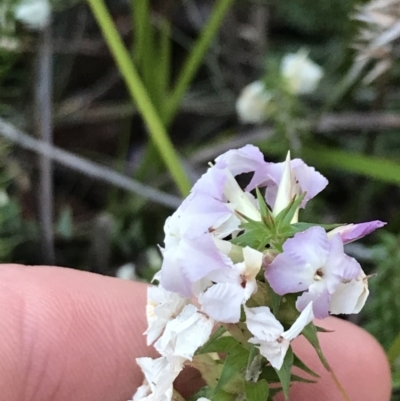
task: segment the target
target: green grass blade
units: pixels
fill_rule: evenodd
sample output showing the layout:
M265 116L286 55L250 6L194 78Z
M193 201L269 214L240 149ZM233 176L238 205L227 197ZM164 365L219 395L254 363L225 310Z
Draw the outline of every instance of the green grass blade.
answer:
M171 174L181 193L184 196L188 194L191 186L189 179L170 140L163 124L140 78L127 50L105 5L104 0L87 0L97 21L119 69L125 81L132 99L136 102L137 106L147 125L149 133L163 160Z
M222 22L226 14L234 0L218 0L215 5L210 18L201 35L197 41L184 66L179 76L175 85L170 99L168 105L166 117L166 125L168 125L174 118L183 96L202 62L205 54L211 43L215 37Z

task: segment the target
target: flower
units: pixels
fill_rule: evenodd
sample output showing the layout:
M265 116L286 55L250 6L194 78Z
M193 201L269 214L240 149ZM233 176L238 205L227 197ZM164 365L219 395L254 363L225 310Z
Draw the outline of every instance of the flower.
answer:
M243 89L236 103L236 110L239 118L242 123L258 124L264 122L266 119L267 106L273 96L267 91L263 82L261 81L254 81Z
M177 294L166 290L161 286L152 286L147 288L147 296L146 315L148 324L148 328L145 333L147 336L147 345L151 345L156 339L160 337L166 326L169 321L177 316L189 302L189 300L184 298Z
M350 314L359 313L363 307L369 294L368 283L368 279L362 271L361 274L355 279L345 282L339 284L334 294L332 294L330 305L330 311L334 314Z
M225 268L212 272L207 278L211 280L214 284L199 296L199 301L202 306L202 310L219 322L230 323L237 323L240 319L241 307L257 289L256 277L262 265L263 257L263 253L246 246L243 250L244 261L240 263L234 264L228 261Z
M294 195L298 196L305 192L307 192L300 206L301 208L305 208L307 202L313 198L327 186L328 180L314 168L307 165L300 159L293 159L290 162L290 177L286 177L284 181L286 181L289 193L286 197L291 199ZM281 203L279 208L275 205L277 198L279 186L284 176L285 166L288 162L288 159L286 162L278 163L268 163L268 173L264 181L261 186L267 186L265 198L267 202L274 209L275 215L279 209L280 211L284 208Z
M265 276L272 288L277 294L282 295L304 291L302 295L297 298L296 305L297 309L301 311L312 301L313 311L316 318L325 318L329 315L331 297L338 288L339 284L353 280L360 276L362 272L361 268L357 261L344 253L343 246L339 233L329 239L323 228L315 226L296 234L293 238L287 239L283 245L283 250L266 269Z
M338 227L328 232L328 237L331 237L336 234L339 234L341 238L343 243L346 244L357 240L369 234L379 228L383 227L387 223L377 220L373 221L356 224L350 224Z
M48 0L21 0L16 6L14 12L15 18L20 21L27 25L30 29L42 29L47 26L50 20L51 10L50 4Z
M184 358L178 357L162 357L155 359L144 357L142 358L137 358L136 361L141 368L145 376L144 384L138 388L132 400L135 401L171 401L173 393L173 382L183 368Z
M308 52L301 48L297 53L291 53L284 56L281 65L281 73L286 81L289 90L294 94L307 94L312 93L316 89L323 74L322 68L315 63L308 57Z
M193 305L190 304L185 306L180 314L176 318L169 321L166 326L164 332L154 345L155 349L163 356L178 356L191 361L196 350L206 342L210 335L215 322L206 315L202 313Z
M260 352L271 364L274 368L279 370L282 366L284 358L292 340L298 336L307 324L313 320L312 306L310 302L304 309L289 330L285 331L282 325L271 312L269 307L263 306L251 308L244 307L246 318L246 324L248 329L255 336L249 339L250 343L258 345Z

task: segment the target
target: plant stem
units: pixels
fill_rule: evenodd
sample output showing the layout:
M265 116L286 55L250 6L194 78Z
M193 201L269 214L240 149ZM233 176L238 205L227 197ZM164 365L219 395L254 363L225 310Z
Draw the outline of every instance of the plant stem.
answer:
M132 99L136 102L138 108L141 113L146 124L152 140L171 174L179 190L183 196L187 195L190 189L191 184L184 170L162 122L140 78L128 52L107 9L103 0L87 0L105 38L110 50L114 57L117 65L125 81Z
M222 22L222 21L234 0L218 0L211 14L211 17L204 29L200 37L196 43L187 60L178 78L167 107L167 111L165 121L166 126L168 126L174 117L184 94L188 86L203 60L204 55L215 36Z
M40 32L39 39L39 46L37 59L35 87L35 116L37 133L41 140L48 145L52 144L52 52L52 40L51 25L50 23ZM51 265L55 263L54 239L53 226L53 193L52 170L52 160L46 155L40 153L39 160L39 170L40 170L38 194L39 202L38 208L40 225L42 240L42 250L45 263Z

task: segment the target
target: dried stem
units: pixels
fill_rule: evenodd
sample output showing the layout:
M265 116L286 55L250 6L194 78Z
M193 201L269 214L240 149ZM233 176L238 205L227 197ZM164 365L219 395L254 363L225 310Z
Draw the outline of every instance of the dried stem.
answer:
M178 197L174 196L142 184L109 168L105 167L69 152L56 147L42 141L33 138L0 117L0 135L24 148L45 156L59 164L90 177L110 184L120 188L137 194L154 202L174 209L178 207L183 200Z
M52 142L52 51L51 24L49 23L39 34L39 46L37 58L35 86L35 114L37 135L45 143L51 146ZM38 205L39 217L42 240L42 250L45 263L51 264L55 263L53 223L53 193L52 170L52 162L50 158L43 154L39 154L39 182Z

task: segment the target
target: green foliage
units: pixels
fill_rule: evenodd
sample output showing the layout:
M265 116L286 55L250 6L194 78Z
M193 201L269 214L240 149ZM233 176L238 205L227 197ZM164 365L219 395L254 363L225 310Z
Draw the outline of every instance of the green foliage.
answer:
M377 274L369 279L369 286L371 295L364 309L364 314L366 322L364 327L374 335L384 347L387 351L400 331L400 299L397 295L400 284L399 265L400 267L400 236L386 232L381 232L379 236L381 242L372 249L372 260L377 268L375 269Z

